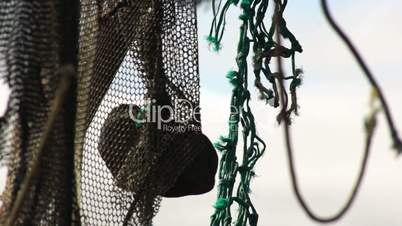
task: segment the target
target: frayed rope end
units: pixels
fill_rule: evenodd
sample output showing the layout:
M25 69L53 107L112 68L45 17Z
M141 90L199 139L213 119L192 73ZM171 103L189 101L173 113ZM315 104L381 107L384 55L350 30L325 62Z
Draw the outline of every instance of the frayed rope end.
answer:
M206 39L210 46L212 46L212 50L216 52L220 52L218 51L222 48L219 42L216 37L215 37L211 35L208 35Z

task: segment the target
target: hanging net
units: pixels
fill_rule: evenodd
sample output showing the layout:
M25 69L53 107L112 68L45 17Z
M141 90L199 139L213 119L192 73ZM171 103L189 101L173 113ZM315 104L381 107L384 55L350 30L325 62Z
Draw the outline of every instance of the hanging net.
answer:
M0 145L4 164L8 167L7 186L2 196L3 206L1 218L5 225L150 225L159 207L161 196L174 197L204 193L212 189L217 165L217 156L211 143L201 131L199 100L198 48L195 6L194 1L151 0L147 1L93 0L59 0L55 1L1 1L0 6L0 52L1 74L11 88L11 95L6 115L2 119Z
M2 158L2 165L7 167L7 178L5 190L1 197L2 202L1 225L71 225L72 217L77 209L75 199L75 180L73 176L73 144L75 116L75 97L73 89L63 90L59 84L63 83L64 87L69 86L71 79L75 73L74 65L77 53L76 36L78 27L75 19L78 14L76 8L78 3L71 1L0 1L0 71L1 79L7 83L11 91L6 112L0 123L0 151ZM66 94L60 112L51 120L53 125L50 131L47 127L49 114L52 110L53 101L61 90ZM43 137L48 137L45 151L41 150L44 144ZM15 205L17 198L22 205ZM36 177L28 177L32 173ZM36 161L40 157L40 164Z

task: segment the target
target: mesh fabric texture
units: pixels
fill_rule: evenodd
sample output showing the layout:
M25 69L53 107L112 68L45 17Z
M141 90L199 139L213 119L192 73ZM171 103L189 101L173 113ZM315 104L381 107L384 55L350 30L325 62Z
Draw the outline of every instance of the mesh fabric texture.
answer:
M54 125L44 153L40 158L40 173L35 179L17 217L17 225L150 225L159 207L160 197L170 190L180 174L202 150L209 147L209 141L201 134L199 113L193 118L193 110L199 106L198 48L195 5L194 1L170 0L122 1L114 0L86 0L26 1L9 0L0 2L0 74L12 90L6 114L0 120L0 152L8 171L7 186L2 196L3 206L0 219L4 223L10 213L24 179L29 171L49 113L64 67L76 68L76 85L72 88ZM174 116L175 120L164 122L158 126L156 122L143 123L139 128L127 119L127 105L135 106L139 109L145 108L151 102L156 107L169 106L173 112L160 114L156 119ZM181 131L163 131L164 126L172 128L186 128Z
M6 187L2 197L2 208L0 222L4 224L12 208L17 195L22 186L22 182L31 169L33 158L38 155L38 148L46 121L61 77L75 65L77 53L76 38L78 31L78 24L74 19L78 14L77 10L78 2L58 0L54 1L0 1L0 73L2 80L6 82L10 88L11 92L6 112L1 118L0 131L0 152L3 158L1 163L8 168ZM75 111L75 93L72 88L62 108L62 114L58 115L48 140L47 150L41 155L40 176L35 178L27 193L14 225L72 225L75 206L74 195L73 158L73 138Z

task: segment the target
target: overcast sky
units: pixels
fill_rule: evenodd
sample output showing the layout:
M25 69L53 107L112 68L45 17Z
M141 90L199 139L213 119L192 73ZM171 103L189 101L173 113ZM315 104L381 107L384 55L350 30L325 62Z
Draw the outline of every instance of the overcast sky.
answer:
M294 119L295 157L302 190L313 210L324 216L334 213L344 202L355 179L362 154L363 138L362 119L367 112L368 86L355 62L343 44L329 27L323 17L319 7L319 1L307 0L303 1L289 1L286 16L288 25L300 41L304 49L303 54L297 56L297 65L305 70L304 83L299 91L301 116ZM337 20L351 37L361 51L384 89L390 104L399 128L402 134L402 48L402 2L398 0L336 0L330 6ZM306 226L317 225L308 219L299 207L291 190L282 134L282 130L275 122L276 111L255 99L253 105L259 133L268 145L268 150L257 166L256 172L258 176L253 180L251 196L260 215L259 226ZM363 186L350 212L341 221L330 225L339 226L391 226L402 225L402 159L398 159L390 148L389 134L381 117ZM212 14L204 5L198 9L200 49L201 97L203 130L213 142L222 134L226 134L230 93L231 89L225 77L227 71L234 68L234 60L238 35L238 10L232 10L227 19L228 24L221 53L209 52L205 37L208 33ZM202 226L209 225L209 218L213 211L212 206L216 198L216 189L206 195L173 199L164 199L159 213L155 219L155 226ZM0 115L4 109L7 90L3 86L0 90Z

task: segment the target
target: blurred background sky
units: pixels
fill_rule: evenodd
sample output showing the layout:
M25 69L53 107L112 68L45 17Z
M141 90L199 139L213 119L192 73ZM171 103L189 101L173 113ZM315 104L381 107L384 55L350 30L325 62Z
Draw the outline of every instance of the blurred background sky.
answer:
M363 128L363 119L367 112L369 87L360 70L344 45L329 27L322 14L318 0L293 1L289 1L285 16L289 27L297 37L305 51L297 56L297 65L305 71L303 84L299 90L300 117L294 118L293 131L296 165L302 190L307 200L314 211L325 216L332 214L342 206L355 180L362 155L364 137ZM389 102L400 132L402 134L402 1L398 0L336 0L331 0L329 5L336 19L355 43L379 81ZM311 226L318 225L307 218L299 206L291 190L283 139L282 130L274 120L278 111L260 101L254 96L253 105L259 134L266 142L268 146L267 152L259 162L256 169L257 176L252 182L252 198L259 213L259 226ZM375 135L367 173L360 192L350 212L340 221L330 225L339 226L402 226L402 158L396 158L395 152L390 148L391 144L388 131L381 114L378 129ZM238 20L239 10L232 8L228 15L226 32L223 41L223 49L218 53L210 51L204 37L208 35L212 15L208 5L202 4L198 9L199 43L203 130L213 142L221 135L226 135L231 88L224 75L231 69L235 69L234 61L240 24ZM173 199L164 199L159 213L155 219L155 226L208 226L216 196L216 190L204 195ZM0 115L4 112L8 91L5 85L1 83L0 94ZM1 178L5 176L3 168Z

